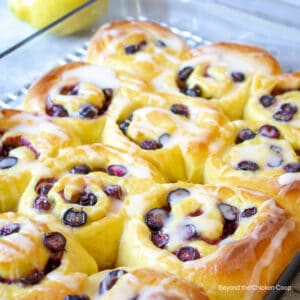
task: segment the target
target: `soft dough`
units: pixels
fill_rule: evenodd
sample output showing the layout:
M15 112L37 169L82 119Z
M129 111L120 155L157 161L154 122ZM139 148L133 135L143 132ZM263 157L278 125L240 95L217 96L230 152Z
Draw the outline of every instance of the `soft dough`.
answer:
M69 229L96 260L100 269L112 267L115 261L118 249L118 245L126 214L123 208L123 203L129 194L144 191L155 182L164 182L164 179L156 169L141 159L135 159L131 156L101 144L76 147L62 150L57 158L44 161L45 166L51 170L47 176L34 176L20 201L18 211L32 215L37 215L44 219L50 215L55 216L57 222Z
M287 216L284 210L278 207L273 199L264 194L244 188L230 188L221 186L201 185L194 185L181 182L174 184L161 185L153 186L148 192L138 196L132 197L128 203L128 212L131 217L125 228L121 242L117 266L158 268L176 274L192 281L203 287L211 299L261 299L267 291L257 290L223 290L220 286L272 285L299 248L299 232L296 228L294 220ZM142 197L144 201L144 205L137 205Z
M94 260L80 245L70 234L60 228L56 223L52 221L45 223L24 215L15 213L0 214L0 271L1 275L0 280L0 295L1 299L10 300L37 300L41 299L54 300L63 300L67 294L73 293L77 293L82 290L87 279L87 275L97 272L97 266Z
M242 186L258 190L267 194L275 198L281 206L285 208L300 222L299 189L299 178L300 166L298 156L291 144L287 140L283 139L284 135L280 129L267 123L261 125L254 121L235 121L225 126L223 138L223 147L215 153L210 154L205 164L204 179L204 183L215 184L223 184L233 187L238 186Z

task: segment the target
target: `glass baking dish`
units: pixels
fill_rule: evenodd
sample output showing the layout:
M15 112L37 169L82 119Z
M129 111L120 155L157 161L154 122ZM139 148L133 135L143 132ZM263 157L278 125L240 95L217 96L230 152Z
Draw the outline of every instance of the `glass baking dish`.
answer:
M0 107L15 107L20 103L29 86L34 80L53 67L67 62L80 60L84 58L88 43L92 35L101 24L114 20L125 19L145 19L155 21L167 26L187 40L191 47L215 41L232 41L259 45L270 51L279 60L286 71L300 70L300 61L297 56L300 51L300 25L298 16L300 15L300 5L290 0L273 1L267 0L253 1L252 5L245 5L245 1L236 1L220 0L111 0L107 11L90 27L71 35L62 35L62 31L78 18L78 14L87 13L96 0L89 0L83 5L40 31L30 30L26 27L23 33L19 35L17 39L6 47L0 47ZM278 282L284 286L299 270L300 260L298 255ZM293 282L293 289L284 295L282 299L299 299L300 274ZM275 299L281 295L281 291L272 291L266 299Z

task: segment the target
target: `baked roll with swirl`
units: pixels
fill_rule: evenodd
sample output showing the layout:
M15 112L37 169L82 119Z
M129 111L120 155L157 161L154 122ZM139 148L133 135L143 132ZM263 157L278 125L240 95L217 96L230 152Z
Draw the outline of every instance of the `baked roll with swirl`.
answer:
M224 290L219 287L259 285L264 286L272 285L295 254L299 246L299 235L294 220L286 215L285 211L277 206L274 200L264 194L244 188L231 188L223 186L206 186L189 184L182 182L153 186L148 192L130 199L128 206L128 212L132 217L126 226L121 240L117 265L138 268L142 267L157 268L179 275L198 284L203 287L211 299L261 299L266 292L261 290ZM137 206L141 199L143 199L143 205Z
M297 185L287 186L291 183L289 178L285 178L291 173L300 172L300 167L299 158L290 143L286 140L284 140L280 130L275 126L268 124L260 126L255 122L235 121L225 126L228 131L224 136L225 143L221 149L208 157L205 167L204 178L205 183L216 184L223 184L231 186L242 186L258 190L270 195L276 199L281 206L285 208L300 221L300 216L299 197L295 191Z
M78 299L94 300L101 299L110 299L127 300L131 299L148 300L160 299L169 300L203 300L208 298L202 288L190 282L166 272L150 269L137 269L120 268L112 270L108 270L89 276L84 292L80 295L69 295L70 298L64 298L67 299L71 299L76 296L82 298L75 298Z
M130 21L124 20L105 24L98 30L91 40L88 50L86 60L91 63L101 65L106 65L114 68L120 73L126 74L135 77L150 81L166 69L174 69L177 64L180 64L181 59L189 49L183 40L167 28L155 23L147 21Z
M248 120L252 120L258 123L258 124L267 123L277 127L281 132L284 138L288 140L296 150L300 150L300 72L296 73L290 74L285 74L278 76L256 76L253 82L251 96L245 108L244 114L244 118Z
M69 146L76 146L80 144L80 140L76 136L55 124L46 116L10 109L2 109L0 112L0 212L10 211L15 210L20 197L30 180L33 173L47 172L47 169L43 168L40 162L47 156L55 156L59 149Z
M130 193L138 193L145 190L155 181L164 183L164 179L156 169L144 161L100 144L84 146L62 150L56 158L45 161L45 166L52 171L47 177L36 176L32 180L21 199L18 210L29 215L54 215L59 223L72 230L72 232L81 243L96 260L100 269L112 267L115 260L126 214L123 208L123 202Z
M47 224L35 220L31 217L20 214L9 212L0 215L0 295L1 299L10 300L31 300L36 299L63 300L65 296L71 293L77 293L82 290L87 279L87 275L97 272L97 266L94 260L80 245L71 235L66 232L62 231L52 223Z
M249 91L252 80L253 74L281 74L281 68L279 64L273 56L265 50L253 46L231 43L222 42L203 46L196 49L192 49L185 60L179 68L176 79L168 79L172 85L173 89L177 84L177 90L191 97L202 97L220 106L231 119L241 119L244 106L249 96Z
M105 122L107 111L114 96L120 86L120 82L113 70L107 67L102 67L90 65L83 62L73 62L55 68L41 78L31 86L22 104L22 108L28 111L32 111L46 114L54 118L55 122L75 133L80 137L83 143L92 143L100 140L102 130Z
M123 91L112 105L112 110L114 113L109 116L103 133L103 142L107 144L129 152L133 155L141 157L151 162L170 181L184 180L192 182L201 182L204 163L207 156L210 151L215 151L218 146L216 142L217 138L220 134L220 127L227 122L227 118L219 108L213 104L201 99L193 99L182 95L178 95L163 93L132 93L129 95Z

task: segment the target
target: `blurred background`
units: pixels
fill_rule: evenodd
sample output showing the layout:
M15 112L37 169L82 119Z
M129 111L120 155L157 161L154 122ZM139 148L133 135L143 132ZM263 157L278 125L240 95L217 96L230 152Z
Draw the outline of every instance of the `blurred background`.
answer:
M232 41L259 45L270 51L281 63L287 72L300 70L300 62L299 58L300 48L300 0L194 0L0 0L0 69L5 71L0 73L0 82L6 85L0 84L0 95L11 95L17 88L19 94L26 90L26 86L41 74L56 65L67 61L82 59L89 39L98 27L105 22L125 18L150 19L167 25L186 38L191 46L198 46L204 42L223 41ZM7 78L16 78L7 82Z

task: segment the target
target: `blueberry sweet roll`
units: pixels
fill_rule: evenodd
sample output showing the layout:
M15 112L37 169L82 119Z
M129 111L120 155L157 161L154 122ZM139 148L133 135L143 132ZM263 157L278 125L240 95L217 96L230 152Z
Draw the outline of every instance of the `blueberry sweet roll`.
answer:
M105 65L115 68L117 72L150 81L166 69L174 69L177 64L180 64L182 58L189 49L183 40L167 28L148 21L124 21L126 20L109 23L104 25L96 32L89 45L87 56L87 61L94 64L101 65Z
M202 97L220 106L231 119L237 119L241 118L244 106L249 96L253 74L259 73L266 74L276 74L281 73L281 68L279 64L271 54L262 49L256 47L239 44L229 43L216 43L191 50L190 55L183 63L177 72L176 81L177 89L182 93L191 97Z
M158 94L146 93L136 93L129 96L123 93L122 97L115 101L116 107L113 107L114 114L108 117L106 125L103 133L103 142L107 144L129 152L136 156L141 157L149 161L164 174L168 181L186 180L192 182L201 182L204 163L207 156L210 151L215 151L218 146L217 140L220 134L220 127L227 122L227 119L221 110L215 105L204 100L194 99L179 95L175 95L163 93Z
M96 260L101 269L113 266L116 256L120 237L126 217L123 207L123 202L130 193L138 193L147 189L154 181L163 182L163 177L152 166L140 159L136 159L126 154L100 144L66 149L60 153L57 158L48 160L44 163L52 172L46 177L35 176L32 180L20 201L18 211L32 215L38 215L43 218L48 215L54 216L60 224L71 230L81 243Z
M15 213L5 213L0 215L0 295L1 299L10 300L30 300L34 299L63 300L66 295L80 292L84 286L87 279L88 275L97 272L97 266L94 260L80 245L71 235L63 231L57 231L57 227L52 228L51 224L47 224L36 220L34 218Z
M157 299L172 300L203 300L208 298L202 288L190 282L166 272L153 269L139 269L117 268L119 269L108 270L92 275L88 279L84 292L80 295L72 295L68 296L87 297L85 298L74 298L80 300L114 299L123 300L135 299L138 300L153 300ZM72 298L66 299L71 300Z
M153 186L147 193L142 194L131 197L128 207L128 212L132 217L125 227L121 241L117 265L138 268L142 267L157 268L183 277L203 287L210 299L261 299L267 291L243 289L230 289L230 286L273 285L278 277L295 254L299 246L299 237L294 220L286 215L284 210L278 207L273 199L264 194L244 188L231 188L222 186L196 185L179 182L178 183ZM138 205L143 198L143 205Z
M281 132L284 138L290 142L296 150L300 150L300 71L299 73L285 74L278 76L256 76L253 82L251 96L245 108L244 115L245 119L256 121L258 124L267 123L277 127Z
M0 212L15 210L19 199L22 193L26 187L33 173L47 172L47 169L42 167L41 162L46 156L55 156L60 149L69 146L76 146L80 144L79 140L76 136L59 126L54 124L47 116L24 112L18 110L8 109L4 109L0 111Z
M52 117L59 124L78 135L83 143L99 142L109 106L120 85L120 83L114 71L107 67L100 67L91 65L81 62L73 62L55 68L41 78L31 86L26 96L22 106L23 109L46 114Z
M205 183L216 184L223 184L231 186L243 186L263 192L270 195L276 199L281 206L289 210L290 213L300 220L299 197L296 191L299 190L297 183L293 183L295 176L300 170L299 158L292 146L287 140L283 139L283 135L280 129L270 124L265 124L260 126L255 122L235 121L227 125L228 132L224 136L224 141L222 149L213 154L209 155L205 165L204 178Z

